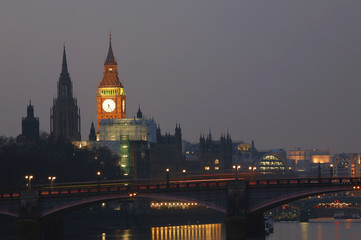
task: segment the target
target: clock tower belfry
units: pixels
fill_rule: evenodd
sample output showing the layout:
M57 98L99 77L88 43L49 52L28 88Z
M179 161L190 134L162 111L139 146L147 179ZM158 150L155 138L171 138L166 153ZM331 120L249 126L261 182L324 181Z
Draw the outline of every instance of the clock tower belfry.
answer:
M110 34L108 54L104 64L104 71L102 81L99 83L96 97L97 101L97 112L98 132L100 128L99 124L102 119L121 119L126 117L126 94L123 86L118 77L117 64L113 53L111 41L111 34Z

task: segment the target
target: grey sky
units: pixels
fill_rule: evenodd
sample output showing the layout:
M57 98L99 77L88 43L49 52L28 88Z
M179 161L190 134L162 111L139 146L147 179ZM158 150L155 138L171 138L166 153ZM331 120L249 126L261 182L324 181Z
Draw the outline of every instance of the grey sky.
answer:
M134 117L139 103L144 114L153 117L161 126L163 132L168 131L173 133L176 122L181 124L184 139L197 142L200 133L207 133L210 126L215 138L229 130L234 140L255 141L258 148L291 148L296 146L308 148L329 149L333 152L361 152L361 97L359 93L361 88L361 1L334 1L330 0L308 1L239 1L186 0L178 1L84 1L17 1L3 0L0 9L0 92L1 128L0 135L15 136L21 132L21 119L26 113L26 106L30 98L35 107L35 115L40 118L40 128L49 132L49 110L56 95L56 86L61 68L62 46L66 42L68 66L73 83L74 92L81 110L82 126L82 138L87 139L91 122L96 120L95 95L98 83L102 76L104 60L107 54L109 29L113 36L113 48L119 67L120 78L124 80L127 97L127 117Z

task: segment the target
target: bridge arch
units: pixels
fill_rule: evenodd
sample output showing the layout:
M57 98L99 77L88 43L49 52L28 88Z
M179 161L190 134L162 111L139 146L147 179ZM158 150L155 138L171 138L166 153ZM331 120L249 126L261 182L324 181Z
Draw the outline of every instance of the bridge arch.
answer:
M104 195L91 197L81 200L73 201L54 208L52 208L41 213L39 217L48 217L54 215L72 211L91 205L101 202L108 201L123 199L134 199L130 198L129 194L116 194L114 195ZM217 205L212 203L198 200L198 199L182 197L165 194L151 193L139 193L133 198L155 198L162 199L179 201L188 202L194 202L201 206L207 207L222 213L226 214L226 208Z
M0 215L4 215L13 217L17 218L20 216L18 215L20 214L9 211L1 209L0 210Z
M349 184L348 186L338 186L332 187L318 188L306 191L295 192L291 194L283 195L261 203L249 209L248 209L247 213L250 214L262 212L264 212L271 209L282 205L288 203L305 198L306 197L313 196L321 194L334 192L351 191Z

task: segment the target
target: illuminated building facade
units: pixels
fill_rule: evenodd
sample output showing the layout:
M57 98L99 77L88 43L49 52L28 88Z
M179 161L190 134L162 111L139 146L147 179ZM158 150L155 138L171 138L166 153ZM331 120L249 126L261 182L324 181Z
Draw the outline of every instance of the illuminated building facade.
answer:
M74 141L81 141L80 126L80 110L77 105L77 100L73 96L73 91L71 79L68 71L65 47L64 48L63 53L62 70L59 79L57 89L57 98L53 100L53 106L51 109L50 119L51 121L50 128L51 136L56 139L60 139Z
M228 132L226 136L222 135L219 141L213 141L211 131L206 138L202 135L200 136L199 147L199 159L201 167L201 172L212 173L223 173L232 171L232 152L233 148L232 144L232 140Z
M333 156L334 172L335 176L340 177L361 177L361 154L357 153L342 153L340 154L336 154Z
M301 168L306 168L310 167L311 164L315 164L322 163L320 164L330 163L331 157L329 150L320 150L316 149L306 150L299 148L294 148L296 149L289 150L288 153L288 159L296 161L295 162L296 167Z
M263 154L262 152L258 152L256 148L255 147L253 139L251 144L242 141L234 146L233 153L233 161L235 164L239 164L243 166L248 166L253 165L258 162L258 160Z
M183 165L182 142L181 129L179 125L176 126L174 135L167 133L163 136L159 127L156 127L154 120L144 118L139 108L137 118L111 119L105 119L101 120L100 125L99 144L103 146L107 146L111 151L119 155L119 165L124 175L130 178L160 178L164 177L165 169L170 169L170 176L177 177L181 171Z
M27 107L27 116L24 118L22 118L22 134L21 136L29 140L35 140L39 139L39 118L35 117L34 116L34 109L32 104L31 106L31 101L30 101L28 106Z
M105 119L101 120L100 125L99 143L103 146L107 146L112 151L120 156L119 165L124 175L133 178L146 178L150 177L150 167L154 146L157 142L156 135L156 125L153 120L142 118L137 118L131 119L126 118L122 119Z
M285 157L285 154L275 152L271 152L266 154L260 159L258 166L259 164L259 168L260 172L265 173L277 173L275 174L281 173L285 173L289 171L290 170Z
M99 83L96 97L97 103L97 110L98 132L100 128L100 121L103 119L122 119L126 117L126 94L123 85L120 81L118 75L117 63L114 56L112 48L111 39L111 35L110 38L108 53L104 65L104 71L102 81Z
M122 135L128 136L130 141L148 141L153 143L157 143L156 132L156 125L154 121L149 119L141 118L125 118L123 119L105 119L100 122L100 128L99 141L120 141Z

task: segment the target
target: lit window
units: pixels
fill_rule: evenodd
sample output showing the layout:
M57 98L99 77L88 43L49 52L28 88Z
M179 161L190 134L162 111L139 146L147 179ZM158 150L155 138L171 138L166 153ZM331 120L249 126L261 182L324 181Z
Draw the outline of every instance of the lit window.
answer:
M109 71L112 71L114 69L110 68L109 67Z
M214 167L215 170L219 170L219 167L217 166Z
M209 171L210 169L209 165L208 167L207 165L205 168L206 171Z
M217 158L214 162L215 165L219 164L219 160Z

